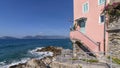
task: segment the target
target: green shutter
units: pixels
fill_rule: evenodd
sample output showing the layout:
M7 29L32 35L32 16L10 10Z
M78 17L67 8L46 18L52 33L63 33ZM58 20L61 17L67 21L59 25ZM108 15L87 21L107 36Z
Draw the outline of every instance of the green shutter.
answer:
M86 13L88 10L88 3L86 3Z
M80 25L80 32L85 33L85 22L81 22Z
M85 3L83 6L83 12L87 12L88 10L88 3Z
M99 5L101 5L105 3L105 0L99 0Z
M85 5L84 3L84 5L84 13L86 8Z
M102 4L102 0L100 0L100 4Z
M102 0L102 3L105 3L105 0Z
M86 3L85 5L85 13L86 11Z

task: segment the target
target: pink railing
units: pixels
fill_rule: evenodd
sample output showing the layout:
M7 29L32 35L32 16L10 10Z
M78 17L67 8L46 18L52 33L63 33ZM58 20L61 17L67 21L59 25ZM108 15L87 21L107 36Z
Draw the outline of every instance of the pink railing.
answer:
M99 44L91 39L87 36L79 31L71 31L70 33L70 37L72 40L76 40L81 41L84 45L84 46L88 48L92 51L94 52L98 52L99 50Z

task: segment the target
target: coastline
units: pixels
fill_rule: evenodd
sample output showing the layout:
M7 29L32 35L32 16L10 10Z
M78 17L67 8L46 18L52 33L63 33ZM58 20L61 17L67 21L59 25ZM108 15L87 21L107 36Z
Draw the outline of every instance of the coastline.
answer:
M68 49L63 49L62 47L58 47L48 46L49 47L44 47L35 49L31 51L31 53L38 54L39 54L43 57L36 58L32 58L23 63L19 63L14 65L11 65L7 68L44 68L49 67L50 68L50 64L55 61L53 60L57 60L54 58L59 55L61 55L62 51L66 50L70 50Z
M72 49L71 42L68 38L67 40L65 39L60 40L62 39L56 39L50 40L46 39L42 40L29 40L25 39L27 40L0 40L0 55L1 53L0 58L0 68L9 68L9 66L11 66L16 65L20 63L24 63L28 61L33 58L35 58L39 59L44 57L41 57L47 55L47 51L46 53L44 52L35 52L36 49L39 49L50 46L59 47L61 47L65 49Z

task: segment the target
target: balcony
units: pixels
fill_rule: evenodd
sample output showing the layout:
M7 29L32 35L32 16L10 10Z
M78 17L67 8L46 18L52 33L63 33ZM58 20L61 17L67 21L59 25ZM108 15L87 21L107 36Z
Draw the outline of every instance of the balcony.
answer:
M74 30L70 32L70 39L73 40L81 42L83 45L84 46L90 50L92 52L99 52L99 44L96 42L92 40L87 36L79 31L76 31Z

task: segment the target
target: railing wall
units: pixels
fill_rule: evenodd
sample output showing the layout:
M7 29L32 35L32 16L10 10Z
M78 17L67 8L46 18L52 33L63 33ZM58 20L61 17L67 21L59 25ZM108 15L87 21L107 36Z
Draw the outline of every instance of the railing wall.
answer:
M99 52L99 44L96 42L95 42L88 37L82 33L78 31L72 31L71 30L70 35L71 40L78 40L82 43L83 43L85 47L89 48L91 51L95 52Z

